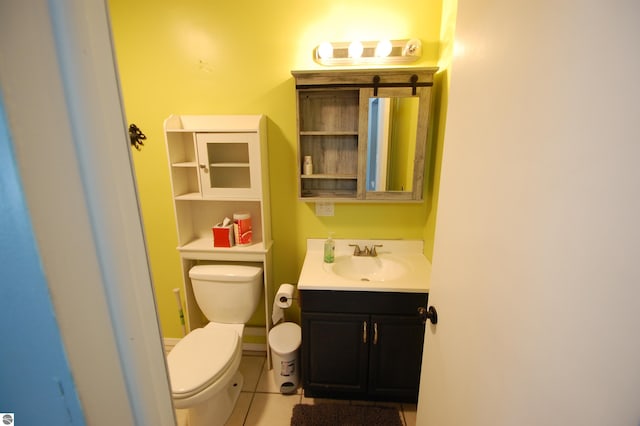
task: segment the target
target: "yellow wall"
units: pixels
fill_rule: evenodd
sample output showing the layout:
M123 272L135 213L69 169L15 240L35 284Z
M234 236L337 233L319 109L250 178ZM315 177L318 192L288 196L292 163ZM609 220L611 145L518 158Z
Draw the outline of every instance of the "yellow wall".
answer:
M331 230L337 238L408 238L426 240L426 256L431 257L436 203L433 193L433 182L437 184L444 126L441 89L435 89L433 148L430 169L431 183L425 190L427 202L420 204L335 204L335 217L315 217L313 204L299 202L296 197L296 151L295 90L291 70L317 67L311 57L312 49L323 40L344 41L359 38L363 40L418 38L423 41L423 60L415 65L429 66L438 65L440 58L442 0L328 0L312 2L285 0L238 2L218 2L199 0L109 0L113 35L128 123L135 123L148 137L141 152L133 151L134 163L162 331L165 337L179 337L181 331L172 289L181 286L181 275L162 125L164 119L171 114L264 114L269 118L268 131L273 236L274 240L274 286L286 282L295 283L302 265L307 238L325 238Z

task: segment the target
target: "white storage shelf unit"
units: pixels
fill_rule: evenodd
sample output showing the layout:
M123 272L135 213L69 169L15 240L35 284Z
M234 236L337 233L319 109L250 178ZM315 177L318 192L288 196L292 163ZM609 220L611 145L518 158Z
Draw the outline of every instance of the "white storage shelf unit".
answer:
M189 329L203 326L205 320L195 302L188 274L189 268L198 263L231 262L254 262L262 264L264 270L266 323L268 332L271 307L267 302L271 297L270 273L271 257L270 204L268 178L266 131L266 118L262 115L172 115L165 120L164 126L178 241L178 248L182 263ZM231 218L237 212L250 212L252 223L252 244L229 247L214 247L212 227L227 217Z
M165 131L178 233L178 248L183 256L190 258L211 258L211 253L218 252L264 253L271 243L266 145L266 119L260 115L172 115L165 122ZM212 226L239 211L249 212L252 218L253 240L251 245L228 248L213 248Z

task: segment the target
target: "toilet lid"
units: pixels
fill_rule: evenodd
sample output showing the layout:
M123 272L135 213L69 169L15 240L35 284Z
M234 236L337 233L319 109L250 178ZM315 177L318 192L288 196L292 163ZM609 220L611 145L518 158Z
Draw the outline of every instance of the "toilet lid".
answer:
M239 337L237 332L228 329L207 327L193 330L174 347L167 356L167 360L172 392L176 396L184 397L196 393L218 378L232 362L238 346Z

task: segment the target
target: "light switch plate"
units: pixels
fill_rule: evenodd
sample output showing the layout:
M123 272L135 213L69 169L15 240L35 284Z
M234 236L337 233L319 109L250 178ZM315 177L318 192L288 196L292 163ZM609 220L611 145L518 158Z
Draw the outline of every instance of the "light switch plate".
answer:
M317 202L315 205L315 210L316 216L334 216L334 203L332 202Z

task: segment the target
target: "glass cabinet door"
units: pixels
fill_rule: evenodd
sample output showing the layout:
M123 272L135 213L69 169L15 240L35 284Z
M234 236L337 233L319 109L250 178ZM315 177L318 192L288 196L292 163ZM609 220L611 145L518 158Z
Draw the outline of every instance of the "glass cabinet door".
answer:
M243 197L249 199L257 199L261 196L259 139L256 133L198 133L196 137L198 156L198 164L201 189L203 198L236 198Z

